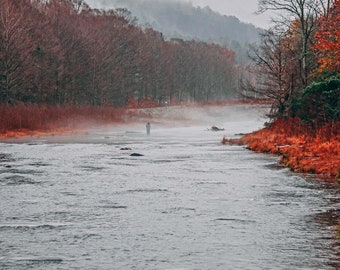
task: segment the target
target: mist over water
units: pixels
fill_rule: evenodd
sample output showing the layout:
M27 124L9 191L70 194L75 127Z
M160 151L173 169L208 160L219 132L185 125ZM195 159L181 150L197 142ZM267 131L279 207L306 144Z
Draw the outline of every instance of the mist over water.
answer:
M263 125L265 109L252 106L228 106L224 107L149 109L144 119L131 118L132 124L108 127L104 129L91 130L85 134L4 140L0 145L0 269L220 269L339 269L339 240L336 236L336 221L339 216L339 190L308 177L294 174L279 166L277 157L253 153L240 146L220 145L223 136L231 137L258 129ZM151 122L151 134L147 137L145 123ZM216 132L209 130L213 124L225 130ZM134 152L144 156L133 157Z

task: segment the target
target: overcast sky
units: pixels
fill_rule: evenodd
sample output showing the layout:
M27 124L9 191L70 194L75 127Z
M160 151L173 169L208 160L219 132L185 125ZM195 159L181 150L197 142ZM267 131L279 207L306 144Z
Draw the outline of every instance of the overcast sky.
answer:
M213 10L218 12L224 15L231 15L235 16L241 20L239 21L250 23L263 28L268 28L270 21L270 14L265 14L257 15L253 14L257 11L258 5L258 0L181 0L184 1L190 1L194 6L198 6L202 7L209 6Z

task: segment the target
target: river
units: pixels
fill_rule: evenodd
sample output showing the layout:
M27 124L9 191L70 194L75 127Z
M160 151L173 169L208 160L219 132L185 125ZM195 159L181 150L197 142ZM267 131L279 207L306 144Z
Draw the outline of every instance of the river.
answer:
M340 209L339 188L320 182L312 177L295 174L278 165L278 157L250 152L242 146L220 144L223 136L231 137L260 128L263 124L262 111L253 106L227 106L201 109L177 109L177 121L171 121L170 116L151 118L151 134L147 137L145 127L147 119L137 120L133 123L92 130L82 134L44 137L32 137L2 140L0 146L0 269L152 269L170 270L281 269L340 269L339 229L336 225ZM226 130L215 132L207 129L216 125ZM143 156L130 156L134 152Z

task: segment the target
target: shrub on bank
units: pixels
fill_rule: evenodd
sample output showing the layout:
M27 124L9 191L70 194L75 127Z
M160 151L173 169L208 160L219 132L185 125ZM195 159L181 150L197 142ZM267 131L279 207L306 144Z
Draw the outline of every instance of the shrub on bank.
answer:
M335 76L323 80L318 82L313 82L306 88L301 97L293 100L291 106L291 112L294 117L298 117L303 121L313 126L313 128L318 129L326 124L334 123L340 121L340 76Z
M266 128L246 135L237 141L238 143L247 144L251 150L281 155L281 162L293 170L299 172L317 174L324 177L336 178L340 179L340 76L338 75L316 82L311 83L300 96L293 99L290 105L290 110L291 118L278 118ZM223 139L223 143L231 141L227 139Z
M232 140L224 139L222 143L230 142L248 145L248 148L254 151L276 154L281 155L281 162L292 170L298 172L316 174L324 178L335 179L340 177L340 122L333 126L326 125L316 132L315 136L311 136L309 131L311 126L297 119L278 119L269 126L256 132L248 134L237 140ZM326 137L324 133L332 135ZM326 131L331 128L333 132Z

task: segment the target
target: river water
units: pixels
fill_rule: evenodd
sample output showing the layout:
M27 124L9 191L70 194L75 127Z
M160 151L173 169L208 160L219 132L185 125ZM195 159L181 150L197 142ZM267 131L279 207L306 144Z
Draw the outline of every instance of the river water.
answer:
M263 124L262 111L251 107L228 107L197 109L177 109L177 122L172 122L168 116L153 118L150 137L145 134L145 119L130 124L89 131L85 134L44 137L37 137L3 140L0 145L0 269L187 269L340 269L339 227L335 227L339 217L339 189L306 176L297 175L279 166L277 157L250 152L241 146L220 144L224 135L231 137L260 128ZM215 124L226 130L217 132L206 130ZM144 156L130 156L134 152Z

